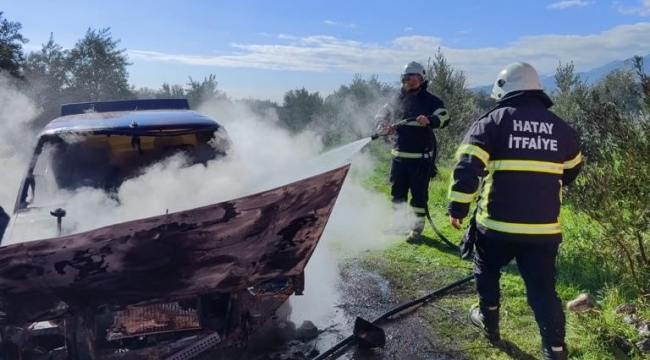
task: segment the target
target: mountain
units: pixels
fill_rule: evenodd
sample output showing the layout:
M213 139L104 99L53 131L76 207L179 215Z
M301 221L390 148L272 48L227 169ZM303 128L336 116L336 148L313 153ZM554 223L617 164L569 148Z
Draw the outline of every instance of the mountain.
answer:
M616 69L621 69L626 68L633 69L634 58L632 57L624 60L613 61L585 72L577 72L576 74L585 82L590 85L595 83L606 76L607 74ZM553 91L557 89L555 82L555 74L551 75L540 74L541 83L545 90L549 91ZM471 88L476 92L481 91L491 92L493 84L482 85ZM646 73L650 73L650 53L643 58L644 62L644 69Z

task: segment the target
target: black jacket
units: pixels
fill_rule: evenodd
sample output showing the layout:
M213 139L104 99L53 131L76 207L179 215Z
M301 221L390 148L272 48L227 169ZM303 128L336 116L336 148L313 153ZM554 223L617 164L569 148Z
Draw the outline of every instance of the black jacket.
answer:
M395 123L408 118L413 118L423 115L427 116L430 122L428 126L424 127L418 124L415 120L411 121L404 125L397 128L395 137L394 150L405 153L421 154L436 151L436 139L432 129L439 128L444 128L450 123L450 117L443 101L439 98L426 90L428 82L425 82L416 94L402 90L397 96L383 106L379 111L375 118L376 122L386 124Z
M582 156L577 134L566 122L548 109L553 103L543 92L524 92L504 99L492 110L475 122L464 138L457 153L458 161L453 172L448 200L448 211L451 216L461 219L467 217L471 201L477 199L476 226L483 233L491 233L503 238L508 237L521 240L523 235L531 241L561 241L561 229L559 217L562 198L562 187L574 181L582 166Z

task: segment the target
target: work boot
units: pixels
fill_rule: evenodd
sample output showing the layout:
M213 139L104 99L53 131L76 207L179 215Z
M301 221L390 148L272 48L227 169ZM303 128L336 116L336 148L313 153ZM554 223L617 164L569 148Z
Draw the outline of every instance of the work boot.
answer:
M418 221L416 224L408 234L407 237L406 241L413 244L418 243L421 238L421 235L424 229L424 221Z
M495 310L487 309L482 310L477 304L470 309L469 315L471 323L483 330L483 334L489 341L494 342L500 341L499 316L499 311L498 306Z
M408 234L406 240L409 243L414 244L418 243L421 238L421 232L420 232L416 230L411 230Z
M544 360L564 360L568 359L568 350L566 346L550 347L552 346L543 346L542 351L543 349Z

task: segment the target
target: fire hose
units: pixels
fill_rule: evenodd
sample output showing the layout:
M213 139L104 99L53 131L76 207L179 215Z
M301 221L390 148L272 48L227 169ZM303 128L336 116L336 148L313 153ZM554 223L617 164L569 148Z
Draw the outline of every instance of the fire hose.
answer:
M433 230L438 236L441 240L454 249L459 250L461 250L459 246L453 243L446 237L442 233L435 225L431 217L428 207L425 209L426 213L426 217L429 223Z
M383 329L376 327L367 331L362 331L359 326L375 325L391 316L414 306L425 302L454 288L458 287L474 279L474 274L468 276L419 298L404 303L386 312L375 319L371 322L358 318L352 335L349 336L322 353L310 360L321 360L325 359L353 341L356 340L362 344L369 345L372 347L383 347L385 340L385 335ZM379 338L379 342L371 341L368 338L371 337ZM368 334L373 332L380 332L380 334Z
M414 121L415 121L416 117L410 117L412 118L407 118L402 120L397 123L391 125L391 127L396 128L404 125L409 122ZM378 132L370 136L371 140L375 140L380 137L388 135L388 132Z

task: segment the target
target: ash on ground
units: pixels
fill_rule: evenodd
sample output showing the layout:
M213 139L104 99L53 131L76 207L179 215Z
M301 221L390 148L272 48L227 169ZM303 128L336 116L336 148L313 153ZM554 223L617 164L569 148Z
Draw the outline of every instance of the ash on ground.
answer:
M389 282L381 276L352 264L341 267L339 286L340 298L339 305L331 309L331 316L327 316L327 321L315 324L310 321L305 321L298 325L290 321L281 321L271 322L250 340L246 354L224 354L210 359L229 360L311 360L352 334L356 316L371 321L405 301L396 298L391 291ZM462 354L446 348L436 341L435 332L419 314L416 307L382 322L378 325L385 330L386 344L384 348L365 349L352 342L327 359L354 360L437 360L468 359Z

